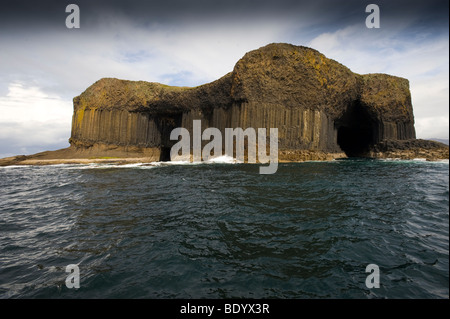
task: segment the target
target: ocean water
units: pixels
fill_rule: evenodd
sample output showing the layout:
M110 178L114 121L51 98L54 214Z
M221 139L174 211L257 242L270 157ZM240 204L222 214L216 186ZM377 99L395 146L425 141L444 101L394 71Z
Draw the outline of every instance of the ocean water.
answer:
M0 168L0 298L281 298L285 299L334 298L449 298L449 162L361 160L348 160L280 164L275 175L259 175L259 165L219 163L211 164L157 163L150 165L92 165L16 166ZM79 265L80 289L66 287L66 265ZM380 288L366 287L366 278L374 274L365 271L368 264L378 265Z

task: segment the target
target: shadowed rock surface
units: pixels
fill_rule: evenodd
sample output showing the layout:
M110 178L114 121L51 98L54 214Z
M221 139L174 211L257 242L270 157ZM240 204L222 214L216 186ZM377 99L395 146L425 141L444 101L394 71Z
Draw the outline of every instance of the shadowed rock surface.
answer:
M443 144L433 144L429 141L416 142L414 119L408 79L382 74L360 75L313 49L287 44L270 44L259 49L247 53L236 64L233 71L211 83L192 88L186 87L173 87L157 83L106 78L99 80L79 96L74 98L74 111L69 149L64 154L69 157L86 158L98 156L143 157L155 160L166 160L174 141L170 141L170 132L177 127L187 128L192 135L192 124L195 119L202 120L202 130L209 127L219 128L223 137L225 128L278 128L279 161L325 160L350 156L374 157L409 156L411 148L425 151L441 149L428 157L448 158L448 147ZM58 153L41 155L41 158L58 156ZM398 141L414 141L402 143Z

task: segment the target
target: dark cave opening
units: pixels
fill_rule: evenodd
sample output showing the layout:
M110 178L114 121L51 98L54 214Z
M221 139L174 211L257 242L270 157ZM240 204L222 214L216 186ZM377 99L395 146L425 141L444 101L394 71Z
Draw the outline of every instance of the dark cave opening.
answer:
M363 155L369 148L372 143L372 135L370 130L361 128L349 127L341 126L338 130L338 144L348 157L359 157Z
M369 149L371 145L373 145L375 141L375 123L368 113L367 113L359 103L349 107L348 109L336 124L337 128L337 142L342 150L345 152L348 157L363 157Z
M172 146L178 141L170 140L170 135L173 129L178 128L176 127L181 127L182 118L182 114L181 113L177 114L173 114L161 116L156 123L161 136L160 153L160 161L171 161L170 153Z
M170 153L171 149L172 148L166 147L162 147L161 150L160 157L160 161L164 162L171 161Z

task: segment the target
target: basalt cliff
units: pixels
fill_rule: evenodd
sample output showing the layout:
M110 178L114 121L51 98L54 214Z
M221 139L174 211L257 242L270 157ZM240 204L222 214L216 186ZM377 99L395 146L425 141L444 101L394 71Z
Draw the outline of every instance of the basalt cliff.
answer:
M74 98L74 110L69 148L15 159L17 163L32 159L68 158L144 158L151 161L168 160L171 148L176 141L170 140L170 133L174 128L183 127L192 132L193 120L201 120L202 128L214 127L223 132L225 128L278 128L278 156L280 161L325 160L346 157L388 157L407 158L424 157L430 159L449 158L448 147L440 143L416 139L409 83L407 79L384 74L356 74L341 64L310 48L285 44L270 44L264 47L247 53L237 63L232 71L216 81L196 87L174 87L156 83L122 80L111 78L100 79L80 95Z

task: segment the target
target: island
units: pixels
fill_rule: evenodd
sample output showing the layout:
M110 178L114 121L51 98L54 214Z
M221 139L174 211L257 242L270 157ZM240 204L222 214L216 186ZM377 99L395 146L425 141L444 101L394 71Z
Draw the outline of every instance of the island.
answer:
M73 100L74 110L69 148L30 155L22 155L1 159L0 165L36 165L70 163L125 163L169 161L171 148L178 141L170 139L170 134L174 128L182 127L192 132L194 120L201 120L201 130L212 127L223 131L227 128L278 128L278 162L296 162L312 160L330 160L347 157L418 159L436 160L449 158L449 147L442 143L426 140L416 139L409 81L405 78L384 74L356 74L345 66L308 47L282 43L273 43L245 54L236 64L233 70L216 81L195 87L176 87L158 83L105 78L98 80Z

